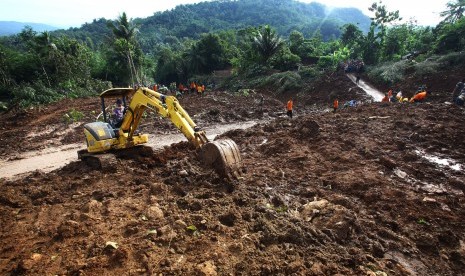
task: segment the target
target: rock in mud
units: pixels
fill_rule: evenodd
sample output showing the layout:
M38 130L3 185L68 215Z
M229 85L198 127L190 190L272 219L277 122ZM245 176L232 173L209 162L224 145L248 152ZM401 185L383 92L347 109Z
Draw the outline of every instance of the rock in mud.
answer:
M389 169L393 169L397 166L395 162L395 161L390 158L386 156L381 156L379 159L381 164L385 166L385 167Z
M215 265L214 265L212 261L207 261L203 263L197 265L196 269L197 275L206 276L216 276L217 274L217 269Z
M151 206L147 209L146 214L148 219L153 220L160 220L164 218L164 214L162 210L157 206Z
M179 219L180 220L176 220L175 223L175 227L178 229L186 229L187 225L183 220Z
M169 241L177 237L177 233L170 227L172 226L166 225L162 227L158 229L157 228L157 233L159 233L163 241Z
M307 220L311 220L311 219L318 210L318 212L327 207L329 203L327 200L323 199L321 200L310 202L302 206L302 210L300 212L301 218Z

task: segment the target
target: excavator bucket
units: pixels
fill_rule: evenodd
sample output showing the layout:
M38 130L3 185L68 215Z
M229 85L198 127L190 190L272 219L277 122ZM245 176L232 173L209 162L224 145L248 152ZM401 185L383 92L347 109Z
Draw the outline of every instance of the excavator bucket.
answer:
M216 173L222 177L225 177L229 179L237 178L240 174L241 164L241 159L240 152L237 145L233 140L229 139L223 139L209 142L202 146L200 156L202 161L205 165L213 168L216 172Z

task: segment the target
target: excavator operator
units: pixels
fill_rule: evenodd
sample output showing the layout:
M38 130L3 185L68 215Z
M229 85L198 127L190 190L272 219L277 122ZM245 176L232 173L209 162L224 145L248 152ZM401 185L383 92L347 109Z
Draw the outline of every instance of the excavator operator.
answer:
M114 128L118 128L121 126L124 116L124 107L121 99L117 99L116 101L116 105L117 105L113 111L113 116L112 125Z

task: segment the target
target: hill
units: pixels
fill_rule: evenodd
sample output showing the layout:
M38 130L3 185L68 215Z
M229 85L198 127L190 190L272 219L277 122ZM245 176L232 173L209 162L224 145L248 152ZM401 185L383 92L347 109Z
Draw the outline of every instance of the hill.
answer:
M29 26L33 28L36 32L51 31L58 30L59 28L57 27L39 23L22 22L8 21L0 21L0 36L14 35L15 34L20 33L25 26Z
M297 30L303 33L306 37L310 37L319 31L324 41L341 35L340 26L349 23L357 24L362 31L367 31L371 20L359 10L354 8L340 8L330 9L325 5L317 3L304 3L293 0L244 0L232 1L221 1L202 2L196 4L180 5L170 11L158 12L148 18L137 18L133 20L139 27L140 33L139 37L144 50L151 49L154 43L168 43L175 38L197 38L203 33L214 32L224 30L237 29L268 24L277 30L280 35L287 36L292 30ZM74 28L61 32L76 38L83 39L90 37L95 45L102 41L102 32L109 32L104 28L107 20L101 19L84 25L80 28Z

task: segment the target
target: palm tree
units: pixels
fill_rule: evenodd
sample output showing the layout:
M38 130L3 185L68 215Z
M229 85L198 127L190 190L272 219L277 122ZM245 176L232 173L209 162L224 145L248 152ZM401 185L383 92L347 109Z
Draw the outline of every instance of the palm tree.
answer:
M445 22L454 23L458 21L460 19L464 17L465 9L465 0L455 0L455 2L453 1L447 3L446 5L448 8L448 10L441 12L440 15L446 19L442 20Z
M137 48L136 35L138 32L137 26L132 23L132 20L128 20L128 17L124 11L114 22L109 22L108 27L112 30L114 37L114 43L115 51L120 52L121 58L126 59L128 67L129 67L131 76L131 80L134 84L134 76L138 82L140 82L141 76L138 75L136 68L137 61L140 57L133 55L137 52L136 50Z
M263 63L267 63L267 62L273 55L279 51L283 44L283 41L280 39L275 30L271 29L267 24L262 30L259 30L253 39L253 46L260 56Z
M135 40L135 36L138 32L138 28L132 22L132 20L128 20L127 16L125 12L123 12L116 20L114 23L108 22L108 26L112 31L114 35L117 39L121 38L129 42L133 42Z

